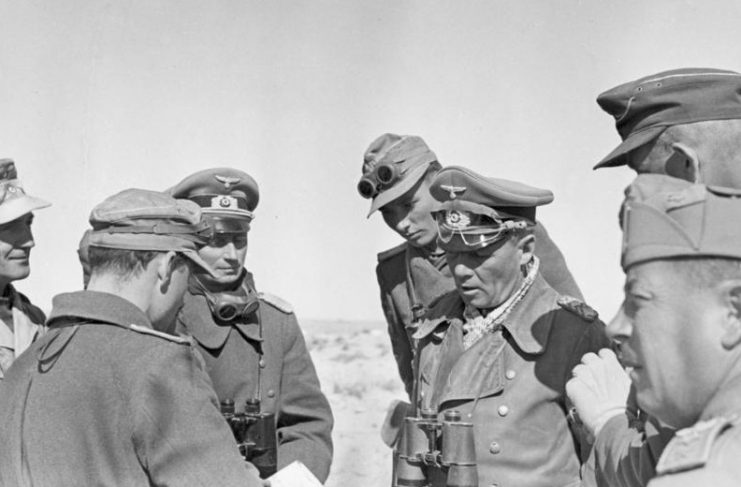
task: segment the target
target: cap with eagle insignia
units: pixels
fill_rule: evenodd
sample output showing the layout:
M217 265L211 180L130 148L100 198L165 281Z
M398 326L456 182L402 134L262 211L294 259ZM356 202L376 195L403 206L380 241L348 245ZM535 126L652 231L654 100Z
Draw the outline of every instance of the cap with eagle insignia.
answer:
M249 230L250 223L254 217L254 211L259 201L259 190L256 181L246 173L237 169L221 167L207 169L191 174L167 191L174 197L193 201L201 207L205 219L209 221L215 233L241 233Z
M449 166L438 172L430 187L430 193L440 204L435 213L439 234L438 242L445 251L472 251L488 245L500 239L509 231L535 225L535 207L550 203L553 199L553 194L548 190L532 187L518 182L482 176L467 168L456 166Z
M38 198L26 194L18 177L14 161L10 159L5 158L0 160L0 224L7 223L33 211L50 206L50 203Z

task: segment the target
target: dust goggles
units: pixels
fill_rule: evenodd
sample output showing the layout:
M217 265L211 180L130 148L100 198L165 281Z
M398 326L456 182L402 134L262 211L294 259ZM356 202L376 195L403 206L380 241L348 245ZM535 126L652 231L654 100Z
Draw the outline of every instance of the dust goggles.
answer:
M401 178L402 172L399 166L401 163L381 163L376 166L373 171L363 176L357 186L358 191L362 197L369 199L374 198L378 193L387 188L392 186Z
M436 221L440 246L445 250L456 251L471 251L488 246L502 239L510 232L514 230L527 228L529 224L526 220L518 219L501 219L490 215L486 215L464 210L445 210L435 212L434 216Z

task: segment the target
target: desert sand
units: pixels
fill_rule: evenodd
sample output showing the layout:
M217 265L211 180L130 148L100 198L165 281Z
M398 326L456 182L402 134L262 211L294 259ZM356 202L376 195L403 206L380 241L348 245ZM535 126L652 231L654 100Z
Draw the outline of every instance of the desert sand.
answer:
M389 487L391 471L390 449L381 441L380 430L388 406L392 400L407 398L398 374L384 323L378 322L333 322L307 321L302 324L307 343L315 364L322 387L330 402L335 418L334 439L334 459L330 475L325 485L329 487Z

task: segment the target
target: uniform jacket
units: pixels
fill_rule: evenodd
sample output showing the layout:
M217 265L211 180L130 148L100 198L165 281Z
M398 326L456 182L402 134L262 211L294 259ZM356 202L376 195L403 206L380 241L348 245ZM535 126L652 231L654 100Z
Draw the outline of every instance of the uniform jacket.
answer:
M649 483L649 487L686 487L691 486L728 487L741 485L741 377L735 377L722 386L702 413L699 422L688 428L679 430L666 447L656 467L657 476Z
M216 399L199 358L188 341L152 330L148 319L136 306L114 295L90 291L57 295L49 322L50 331L31 346L15 363L0 386L0 437L4 440L0 452L0 486L66 486L81 485L114 486L169 485L198 486L228 485L258 486L259 480L247 470L231 433L217 408Z
M21 353L26 350L35 339L44 332L45 315L42 311L31 303L26 296L16 290L12 285L8 285L8 298L11 304L11 315L0 319L0 382L3 378L4 373ZM12 329L4 320L12 320Z
M422 310L430 309L441 297L455 289L455 284L451 273L443 257L437 266L431 262L424 250L413 247L405 243L379 254L376 274L380 289L381 303L387 323L393 352L401 378L410 397L413 383L412 360L413 356L411 336L416 330L412 310L413 304L418 304ZM562 294L582 299L581 292L567 267L563 255L539 222L534 229L536 239L535 252L541 262L540 267L543 277L555 290Z
M604 426L595 440L590 458L583 468L582 487L645 487L654 476L657 462L666 445L674 435L673 429L661 424L654 418L649 417L643 421L623 415L619 415L610 419Z
M597 319L596 313L581 302L561 299L539 274L525 296L503 322L503 332L486 334L467 350L463 350L463 302L455 293L441 300L431 312L431 318L421 324L415 337L420 339L422 348L420 363L421 389L427 392L422 399L422 407L437 410L440 414L450 410L460 410L464 419L474 423L475 446L480 486L550 487L575 486L580 482L580 446L575 439L567 419L568 408L564 385L571 377L571 371L585 353L597 351L608 343L602 322ZM434 481L433 486L445 486L444 482Z
M332 457L331 435L333 419L329 404L321 390L314 366L295 316L289 306L278 298L262 295L258 311L245 320L229 325L217 324L213 318L205 297L201 295L186 293L185 302L177 321L178 330L192 335L201 353L219 400L234 399L236 412L243 411L246 400L260 395L262 411L275 413L278 442L278 469L296 460L303 462L320 481L324 482L328 476Z

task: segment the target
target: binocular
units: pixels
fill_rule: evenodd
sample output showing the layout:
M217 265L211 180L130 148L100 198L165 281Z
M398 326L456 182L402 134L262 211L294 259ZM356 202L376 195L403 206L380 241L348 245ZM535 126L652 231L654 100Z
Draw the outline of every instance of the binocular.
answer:
M378 193L380 188L384 186L389 186L398 179L400 174L398 168L392 164L384 163L378 165L373 172L361 178L357 186L358 191L362 197L369 199L374 197Z
M396 469L395 487L425 487L430 485L428 478L434 475L435 469L446 479L446 487L478 487L478 475L476 466L473 423L461 421L461 412L454 410L445 412L443 420L439 421L436 410L423 409L419 417L406 417L399 447Z
M275 418L273 413L260 412L260 401L256 399L247 399L244 413L235 413L234 401L230 399L221 401L221 413L229 425L237 442L240 453L245 460L253 464L259 470L261 478L266 478L274 474L277 470L277 452Z

